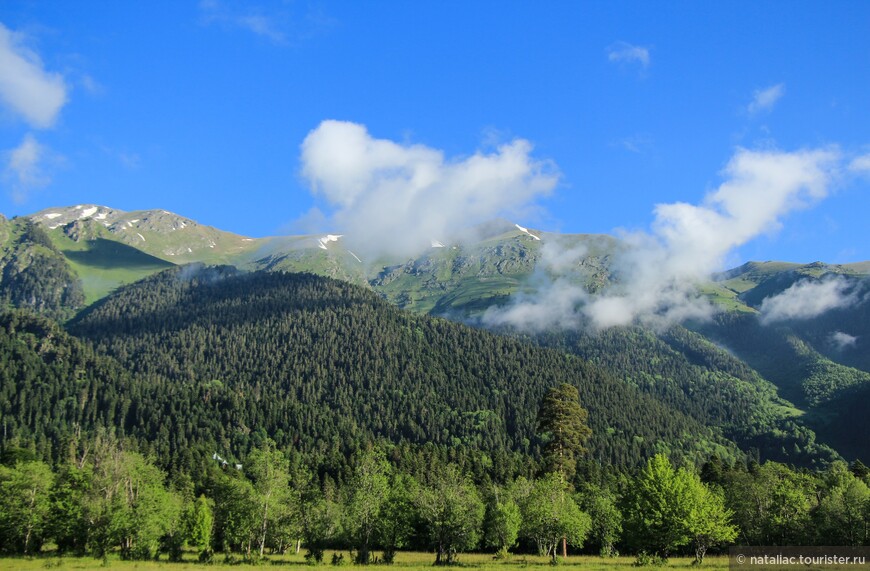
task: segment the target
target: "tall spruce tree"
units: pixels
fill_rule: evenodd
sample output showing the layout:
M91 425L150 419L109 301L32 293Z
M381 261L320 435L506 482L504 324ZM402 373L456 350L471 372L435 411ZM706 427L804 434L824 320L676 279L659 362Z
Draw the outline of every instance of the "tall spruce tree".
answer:
M537 418L537 425L540 436L546 441L543 452L545 466L548 472L559 472L566 482L572 479L576 471L577 458L587 451L585 445L593 433L587 424L588 413L580 404L578 390L574 385L563 383L549 390L542 401Z

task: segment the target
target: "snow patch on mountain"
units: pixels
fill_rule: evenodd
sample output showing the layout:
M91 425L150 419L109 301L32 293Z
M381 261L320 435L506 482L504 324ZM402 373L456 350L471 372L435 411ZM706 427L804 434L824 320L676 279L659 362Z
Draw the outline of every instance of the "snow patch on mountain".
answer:
M514 226L522 232L530 236L536 240L540 240L540 237L537 236L531 233L527 228L523 227L518 224L514 224L516 225Z
M322 249L327 250L327 244L330 242L336 242L344 235L335 235L329 234L325 236L318 239L318 247Z

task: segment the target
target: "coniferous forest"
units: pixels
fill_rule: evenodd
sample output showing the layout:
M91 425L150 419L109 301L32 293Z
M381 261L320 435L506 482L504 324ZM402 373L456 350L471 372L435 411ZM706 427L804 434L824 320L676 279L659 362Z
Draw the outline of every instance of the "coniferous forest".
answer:
M430 550L436 563L453 563L461 550L487 550L502 557L515 550L558 556L563 539L572 552L637 554L643 562L687 553L701 562L707 552L731 544L867 545L870 502L868 471L859 460L848 463L775 411L780 404L771 386L745 365L708 345L689 329L675 328L658 337L634 328L593 336L552 334L533 338L499 335L441 319L402 312L364 288L308 274L242 273L230 267L191 266L169 270L123 288L64 324L22 310L0 314L0 413L3 425L0 464L0 545L5 553L35 553L50 545L62 552L102 556L115 550L127 559L180 558L184 549L196 549L206 561L219 556L248 559L303 548L312 562L321 561L327 548L346 550L357 563L390 562L398 549Z

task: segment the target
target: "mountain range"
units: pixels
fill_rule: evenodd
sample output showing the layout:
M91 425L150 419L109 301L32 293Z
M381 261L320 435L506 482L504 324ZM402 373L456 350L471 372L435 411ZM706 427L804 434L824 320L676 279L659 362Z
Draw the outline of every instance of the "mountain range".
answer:
M276 289L298 287L298 282L270 282L266 275L304 272L347 283L351 289L338 296L328 280L320 284L333 294L318 303L344 307L348 297L379 307L384 302L428 320L435 315L482 328L485 313L533 290L542 279L553 278L546 245L581 252L558 275L593 296L621 282L617 259L625 244L610 235L558 234L529 229L501 219L484 224L453 240L433 236L430 249L413 258L399 259L353 251L345 237L330 234L257 238L238 236L163 210L126 212L102 206L80 205L46 210L24 217L0 220L0 294L9 308L30 309L68 325L69 332L129 372L149 377L153 385L224 375L237 356L200 360L178 348L190 346L190 327L209 327L200 321L174 327L160 326L153 316L164 315L185 324L184 311L213 321L219 337L197 336L200 352L231 337L243 321L253 328L248 335L270 336L253 325L259 316L239 307L247 286L239 286L249 273L271 300ZM750 262L692 286L718 310L710 317L655 327L636 325L597 330L565 327L532 332L498 326L496 335L573 358L593 368L584 373L633 410L641 403L655 419L670 415L681 420L670 428L646 418L653 430L631 436L630 421L590 412L598 431L613 431L612 438L596 441L597 454L610 461L634 461L655 451L656 430L663 446L696 459L712 451L727 456L742 453L810 466L838 458L870 460L870 426L863 413L870 401L870 262L840 265L821 263ZM469 403L486 401L497 369L486 368L466 384L450 385L452 391L469 392L437 405L445 415L458 414L462 422L438 424L438 435L428 434L425 423L391 431L366 430L394 440L411 433L419 441L482 443L463 423L486 423L489 413L523 419L514 428L490 437L502 448L529 453L531 433L527 409L549 380L536 381L522 400L476 409ZM779 295L800 293L807 284L824 286L842 302L811 313L796 311L770 321L767 311ZM212 282L237 301L209 311L217 293L203 290ZM399 340L403 326L430 340L430 321L395 326ZM338 357L326 359L325 370L357 366ZM441 365L441 375L470 368L470 364ZM463 353L440 344L434 354ZM497 390L520 391L518 379ZM413 403L418 388L401 387ZM696 448L686 445L693 431L699 436ZM143 366L135 355L147 355L151 365ZM193 278L198 288L177 289ZM632 437L648 443L632 449ZM392 389L386 385L377 390L387 396ZM797 296L798 306L814 302ZM136 323L152 324L139 331Z

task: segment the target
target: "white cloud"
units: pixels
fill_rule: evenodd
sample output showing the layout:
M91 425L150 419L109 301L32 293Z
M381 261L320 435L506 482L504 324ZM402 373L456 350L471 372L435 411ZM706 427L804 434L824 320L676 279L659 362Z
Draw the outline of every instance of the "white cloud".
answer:
M618 42L607 49L608 57L609 61L617 63L639 63L645 70L651 64L650 51L648 47L633 45L626 42Z
M866 154L855 158L850 162L849 167L850 170L856 172L870 172L870 154Z
M45 147L38 143L33 134L28 134L18 147L7 153L8 159L4 174L11 187L13 200L20 203L24 201L32 190L43 187L50 183L50 178L43 172L41 164L45 157L46 153Z
M623 235L624 249L615 253L611 268L615 278L613 285L599 295L588 295L578 285L569 293L559 279L540 288L538 294L518 297L515 304L489 313L489 323L507 322L523 328L525 321L536 324L532 328L542 328L541 321L549 318L554 324L579 323L584 316L597 329L640 322L657 327L692 318L706 318L714 309L698 292L697 287L722 267L733 250L758 236L779 229L783 216L795 209L807 206L826 196L839 156L838 152L823 149L790 153L739 149L724 170L725 181L698 205L678 203L656 205L651 231ZM572 311L573 317L559 313L554 320L546 304L554 295L560 312Z
M323 197L334 209L332 219L336 229L346 235L345 239L354 251L365 252L369 258L379 254L410 256L429 248L432 238L442 240L472 225L501 215L510 216L531 207L536 199L551 192L559 179L553 164L529 157L533 146L527 141L518 138L489 153L478 152L465 158L446 159L441 151L423 145L401 144L388 140L373 138L362 124L328 120L309 133L302 145L302 173L309 181L313 192Z
M781 293L764 299L760 307L761 321L766 324L787 320L807 319L815 317L832 309L844 307L854 303L857 299L854 293L849 292L849 283L843 277L836 277L818 281L806 279L794 284Z
M656 205L651 234L628 235L629 250L616 262L621 284L615 290L593 300L586 309L593 321L600 326L627 324L636 319L669 322L702 317L711 310L703 299L696 296L696 286L721 269L730 252L761 234L778 230L782 216L826 196L838 154L830 150L803 151L791 153L749 151L741 148L724 169L726 180L699 205L677 203Z
M521 294L514 297L513 302L503 307L490 307L484 314L482 318L483 323L488 326L496 326L509 325L525 331L540 332L551 329L579 329L583 322L583 315L578 309L587 301L588 295L582 288L566 280L557 279L532 294Z
M548 236L541 247L539 260L536 266L536 273L532 280L537 289L530 293L519 293L514 295L511 303L506 306L488 308L480 320L487 326L501 326L508 325L524 330L538 332L553 328L566 329L580 329L583 317L578 311L578 307L587 302L588 294L568 277L576 269L588 252L586 245L573 243L558 236Z
M858 337L841 331L837 331L831 334L830 339L831 343L839 350L843 350L847 348L854 347L857 343Z
M26 120L32 127L47 128L53 126L61 109L67 101L67 87L62 76L57 73L46 72L40 59L37 54L23 45L19 36L0 23L0 99L5 107Z
M785 93L785 87L783 82L766 88L754 91L752 100L747 107L747 111L751 114L755 114L762 111L770 111Z

